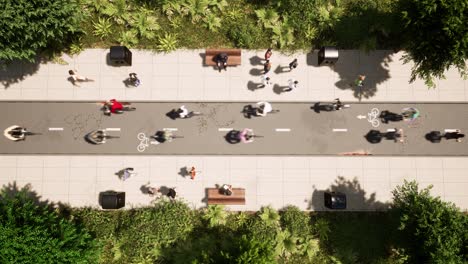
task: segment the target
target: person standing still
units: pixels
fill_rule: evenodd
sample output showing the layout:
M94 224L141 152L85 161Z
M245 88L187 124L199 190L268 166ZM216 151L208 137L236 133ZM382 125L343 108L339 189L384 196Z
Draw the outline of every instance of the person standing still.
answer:
M266 74L263 74L261 77L262 83L264 88L265 87L270 87L271 83L270 81L270 77Z
M270 48L268 48L265 54L265 60L268 61L269 61L270 58L272 54L272 49Z
M289 67L290 71L291 71L297 67L298 65L297 58L295 58L289 65Z
M269 60L266 60L265 64L264 65L264 74L267 74L271 69L271 64Z
M363 81L365 80L366 76L364 75L359 75L357 79L355 81L356 86L361 87L363 87Z
M292 90L297 88L298 81L293 79L289 79L288 82L288 89L287 87L284 91L288 92L292 91Z

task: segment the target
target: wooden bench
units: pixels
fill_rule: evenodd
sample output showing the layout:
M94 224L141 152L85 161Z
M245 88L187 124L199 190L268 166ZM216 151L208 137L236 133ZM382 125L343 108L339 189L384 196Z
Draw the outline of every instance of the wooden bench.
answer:
M230 66L234 66L241 65L241 50L239 49L207 49L205 53L205 65L210 66L216 66L215 58L218 54L223 53L227 53L228 57L227 65Z
M232 195L228 196L220 193L218 188L208 188L207 191L207 201L208 205L213 204L219 204L223 205L227 204L232 205L245 205L245 189L243 188L233 188L232 191Z

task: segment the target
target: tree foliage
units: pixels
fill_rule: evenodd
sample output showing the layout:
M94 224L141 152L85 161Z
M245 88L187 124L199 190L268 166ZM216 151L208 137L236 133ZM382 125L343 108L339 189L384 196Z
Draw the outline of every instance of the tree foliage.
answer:
M411 263L462 263L467 260L466 257L468 242L466 233L468 229L468 217L462 213L451 203L441 201L439 197L432 197L429 192L431 187L419 191L417 182L406 182L402 186L397 187L393 192L394 200L394 209L400 218L399 228L407 238L406 241L411 241L408 253L413 259Z
M40 205L30 196L28 188L23 188L18 192L8 196L4 189L0 195L0 263L96 263L97 259L95 244L87 231L77 224L63 218L55 211L51 210L48 205Z
M0 4L0 60L11 61L17 59L23 59L33 62L37 53L44 49L61 49L80 29L80 25L83 16L80 8L75 0L2 0Z
M452 66L456 67L462 75L466 75L467 71L465 59L468 59L468 4L466 0L454 0L450 1L440 0L400 0L399 2L405 27L404 36L404 47L408 53L405 59L406 63L412 60L415 64L412 70L411 82L418 77L425 80L426 84L430 87L434 86L433 78L443 78L445 70L448 70Z

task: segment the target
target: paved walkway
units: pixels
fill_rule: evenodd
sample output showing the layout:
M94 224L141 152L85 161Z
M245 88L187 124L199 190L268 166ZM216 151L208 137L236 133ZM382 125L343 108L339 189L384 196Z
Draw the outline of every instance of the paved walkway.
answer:
M467 183L468 158L433 157L429 158L327 157L308 157L160 156L143 157L109 156L23 156L0 156L1 177L0 184L31 184L33 189L45 198L70 204L74 206L97 205L98 193L110 189L127 191L127 207L149 204L150 198L143 194L139 188L149 181L156 186L177 186L180 196L195 206L203 206L204 189L218 183L228 183L246 188L247 202L246 206L230 207L241 210L255 210L264 205L272 204L276 209L290 203L304 209L323 210L321 192L326 188L344 190L349 196L349 210L371 210L385 207L391 196L390 191L405 179L416 179L423 186L434 184L433 194L441 196L445 200L454 202L464 210L468 210ZM428 90L422 81L418 80L412 84L408 83L411 65L403 65L400 59L404 53L395 54L390 51L378 51L367 53L352 50L341 51L338 63L333 67L317 67L317 51L309 54L284 55L274 52L272 59L273 66L270 77L275 85L270 88L257 89L261 81L263 51L242 51L242 66L229 68L227 72L219 73L212 68L203 66L203 50L179 51L168 54L157 54L147 51L133 50L133 67L113 67L106 64L108 50L89 49L74 57L62 56L64 64L14 64L0 71L0 100L103 100L113 98L124 100L189 101L243 101L250 102L262 100L275 101L328 101L338 97L345 101L404 101L413 102L468 101L468 81L460 78L457 71L451 69L446 75L448 79L436 81L437 88ZM95 80L76 87L67 81L69 69L77 69L79 73ZM139 174L122 183L114 173L127 166L133 166ZM179 175L181 168L194 165L203 173L193 181ZM126 88L123 82L130 72L137 72L143 84L137 88ZM356 90L350 85L359 73L367 76L365 87L362 91ZM290 78L299 80L298 89L288 93L278 93L280 87L285 86ZM300 62L298 68L291 72L283 71L294 57Z
M247 101L267 100L272 101L326 101L339 97L344 101L367 100L378 101L468 101L468 81L460 78L456 70L450 70L446 75L448 79L436 81L437 88L428 90L420 79L409 85L411 64L403 65L401 59L403 53L394 53L386 50L367 53L353 50L340 50L338 63L333 67L317 66L317 53L284 55L274 51L271 61L273 65L270 76L274 87L257 89L261 81L263 51L242 51L242 65L238 67L229 67L227 72L219 72L211 67L203 66L203 50L179 51L167 54L155 54L149 51L133 50L133 67L114 67L107 64L108 49L89 49L74 57L62 56L65 65L51 63L43 64L15 64L4 70L0 70L0 100L103 100L111 98L130 100ZM75 87L67 80L69 69L77 69L80 74L95 80L94 82L84 83L79 87ZM123 82L130 72L137 72L142 82L138 88L127 88ZM351 85L359 73L368 76L361 94ZM288 93L277 93L282 87L287 86L290 78L299 80L298 89ZM297 57L299 64L298 68L289 73L288 63Z
M98 156L0 156L0 167L2 171L0 185L16 182L20 186L30 183L35 191L45 199L67 203L77 206L91 205L98 206L98 193L107 190L125 191L127 196L127 208L150 204L151 198L142 193L141 188L149 182L154 186L177 187L178 196L196 207L205 207L205 188L213 187L217 184L229 183L236 187L246 188L246 206L229 206L233 210L256 210L265 204L280 208L291 203L303 209L323 210L323 191L327 189L344 191L348 197L348 210L370 210L386 208L391 196L391 190L405 179L419 181L421 188L433 183L432 193L447 201L453 201L464 210L468 210L468 179L466 172L468 168L468 158L391 158L365 157L275 157L217 156L213 157L193 156ZM134 167L138 174L122 182L115 173L125 167ZM194 166L202 173L193 180L183 174L184 168Z

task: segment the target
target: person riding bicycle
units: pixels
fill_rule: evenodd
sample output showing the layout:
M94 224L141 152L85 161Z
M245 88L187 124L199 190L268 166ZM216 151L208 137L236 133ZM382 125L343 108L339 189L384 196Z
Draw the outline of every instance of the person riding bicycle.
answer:
M254 113L258 116L266 116L267 114L268 113L272 111L272 107L270 103L266 102L259 102L255 105L257 105L256 109L256 113Z
M106 143L107 134L106 134L105 130L99 129L101 130L97 130L93 131L86 135L86 138L91 142L95 144L102 144Z
M164 130L162 131L157 131L154 136L151 137L157 140L155 141L159 141L157 142L163 143L167 141L170 142L173 140L173 135L171 131Z
M339 110L343 108L343 105L339 98L336 98L334 101L333 105L337 111L338 110Z
M448 132L444 133L444 137L448 140L449 139L454 139L458 142L460 142L462 141L461 137L462 138L466 136L460 132L462 131L458 129L452 132Z
M179 118L184 118L188 117L189 113L188 109L184 106L186 105L182 105L178 110L175 111L179 114Z
M241 142L246 143L250 143L254 141L254 134L252 129L246 128L239 132L238 137Z
M26 128L20 127L21 126L13 125L15 126L11 126L6 129L5 128L4 135L5 137L13 141L25 140L27 131Z
M115 99L111 99L105 103L105 114L117 113L121 113L123 110L123 104L119 102Z

